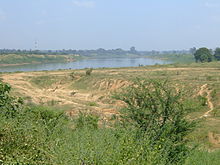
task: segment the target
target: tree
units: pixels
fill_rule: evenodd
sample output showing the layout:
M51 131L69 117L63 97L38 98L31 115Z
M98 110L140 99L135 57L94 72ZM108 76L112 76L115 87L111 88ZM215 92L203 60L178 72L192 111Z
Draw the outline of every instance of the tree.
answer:
M132 53L136 53L137 52L135 47L134 46L130 48L130 52Z
M220 48L216 48L215 51L214 56L219 62L220 60Z
M187 120L186 116L189 112L185 105L183 101L182 93L178 91L173 87L166 81L162 82L154 80L137 79L130 87L128 87L122 94L116 95L116 98L126 103L127 105L122 112L122 116L128 123L132 123L139 131L137 138L141 139L143 136L147 138L149 142L149 146L153 151L157 151L161 157L165 158L166 164L175 164L182 163L191 149L188 146L185 138L193 129L195 122Z
M192 49L191 47L189 51L192 55L196 52L196 48L194 47Z
M211 62L213 59L213 55L212 55L210 50L204 47L199 49L194 53L194 55L196 62Z

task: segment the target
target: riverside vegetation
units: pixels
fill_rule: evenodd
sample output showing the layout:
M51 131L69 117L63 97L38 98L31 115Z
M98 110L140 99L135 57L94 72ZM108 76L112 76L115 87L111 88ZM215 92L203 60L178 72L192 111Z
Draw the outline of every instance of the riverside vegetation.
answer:
M173 51L136 51L135 47L131 47L130 50L117 49L107 50L101 48L96 50L70 50L72 49L66 50L43 50L45 51L37 50L32 50L0 49L0 65L19 65L37 63L49 63L64 62L68 62L83 59L97 59L102 58L100 59L111 58L119 58L146 57L150 58L161 59L178 63L191 63L195 61L198 62L203 62L220 61L220 48L216 48L214 51L205 47L197 49L195 47L190 49L191 50Z
M46 72L2 73L0 87L1 109L0 118L0 160L2 164L150 164L199 164L220 164L218 139L220 118L219 117L220 73L219 62L198 64L176 64L131 68L94 69L88 76L85 70L67 70ZM19 94L23 99L17 98Z
M15 65L31 64L36 63L51 63L68 62L83 59L101 59L122 58L141 58L145 57L156 58L159 56L161 56L169 61L173 61L178 62L182 61L186 62L192 62L193 56L190 51L186 50L180 51L168 51L164 52L154 51L137 51L135 47L131 47L130 50L124 50L120 48L107 50L101 48L94 50L71 50L73 49L65 50L66 49L60 50L32 50L0 49L0 66Z
M65 62L74 61L78 59L80 59L80 57L75 55L45 55L37 54L39 55L31 54L1 54L0 57L0 65L6 66L9 65L21 65L25 64L42 63L50 63Z

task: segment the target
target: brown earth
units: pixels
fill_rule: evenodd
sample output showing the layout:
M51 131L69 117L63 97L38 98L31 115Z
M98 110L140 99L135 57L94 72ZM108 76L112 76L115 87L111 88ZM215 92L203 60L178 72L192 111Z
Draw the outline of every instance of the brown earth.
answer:
M66 82L65 80L61 80L53 84L47 88L41 88L37 87L28 80L29 79L39 76L43 73L39 72L29 72L25 73L4 74L2 77L3 81L8 83L15 89L17 97L19 95L31 98L31 102L35 104L45 104L49 102L54 102L58 105L63 105L63 106L67 105L72 108L67 111L67 115L68 114L72 116L78 113L79 111L84 110L89 111L93 111L97 113L103 114L106 116L110 116L118 113L117 111L118 103L106 103L99 99L101 97L108 97L111 91L112 91L125 86L127 82L122 80L102 80L98 82L93 86L99 90L95 91L87 91L86 93L79 90L71 88L72 82ZM59 77L64 75L68 76L69 72L64 72L53 72L47 73L47 76L51 75ZM87 105L91 103L95 103L96 105L91 105ZM109 91L104 93L103 91Z

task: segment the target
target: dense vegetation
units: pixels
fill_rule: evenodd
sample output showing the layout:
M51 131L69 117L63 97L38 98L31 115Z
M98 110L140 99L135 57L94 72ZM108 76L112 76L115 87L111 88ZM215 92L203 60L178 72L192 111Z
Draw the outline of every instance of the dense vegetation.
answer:
M183 50L179 51L175 50L169 51L154 51L156 50L148 51L137 51L135 47L131 47L130 50L124 50L120 48L114 49L110 49L108 50L101 48L94 50L76 50L72 49L64 50L66 49L60 50L29 50L11 49L0 49L0 55L4 54L8 54L27 55L33 54L36 55L77 55L75 54L82 56L105 56L116 56L120 55L122 56L131 54L132 55L147 55L166 54L187 54L190 52L187 50Z
M97 58L119 58L132 57L130 58L139 57L143 57L158 58L174 62L193 62L193 57L191 54L190 50L184 50L176 51L178 50L164 51L154 51L156 50L148 51L137 51L135 47L131 47L130 50L124 50L120 48L116 49L110 49L108 50L101 48L94 50L75 50L71 49L67 50L63 49L64 50L31 50L9 49L0 49L0 64L8 65L9 64L20 64L43 63L66 62L80 59Z
M189 54L182 54L171 53L167 54L159 54L149 55L148 57L156 59L160 59L168 61L175 63L193 63L195 60L192 54L188 53Z
M108 50L100 48L96 50L71 50L73 49L65 50L27 50L5 49L0 49L0 64L11 64L34 63L43 63L58 62L62 62L71 61L84 58L113 58L134 57L147 57L161 59L171 61L177 63L191 63L195 61L198 62L210 62L216 60L220 60L220 48L216 48L214 51L205 47L197 49L192 47L190 50L172 51L137 51L134 46L129 49L131 50L124 50L120 48Z
M81 113L75 118L69 118L62 111L45 107L29 105L24 105L22 99L10 96L11 86L0 82L0 122L0 162L3 164L185 164L200 164L205 162L208 164L215 162L219 162L218 153L194 152L193 146L188 143L186 136L191 132L195 125L193 121L187 120L186 116L190 111L184 102L182 93L171 86L173 86L166 82L142 80L136 80L133 85L125 89L124 92L115 94L114 98L122 100L127 104L121 112L121 116L117 116L107 123L102 123L98 115ZM200 155L205 155L208 157L202 161Z
M209 62L217 60L218 62L220 59L220 48L216 48L214 52L210 49L203 47L204 48L200 48L197 50L193 50L194 57L196 62Z
M206 48L201 48L197 50L194 54L194 55L196 62L211 62L213 59L213 55L212 55L210 50Z
M180 61L188 62L192 62L193 60L193 56L188 52L190 51L160 51L162 52L156 51L138 51L134 48L136 47L131 47L130 50L124 50L119 48L117 49L106 50L101 48L96 50L71 50L73 49L65 50L28 50L6 49L0 49L0 65L4 66L5 65L18 65L38 63L45 63L68 62L83 59L88 59L93 58L91 59L106 58L122 58L131 57L129 58L143 57L158 58L174 62L182 62Z
M220 48L216 48L215 53L214 51L214 56L219 62L220 58Z
M34 54L30 55L21 54L23 55L15 54L6 54L4 55L0 55L0 64L6 64L4 65L11 64L24 64L41 63L47 63L64 62L73 61L79 59L80 57L72 55L65 56L65 55L33 55Z

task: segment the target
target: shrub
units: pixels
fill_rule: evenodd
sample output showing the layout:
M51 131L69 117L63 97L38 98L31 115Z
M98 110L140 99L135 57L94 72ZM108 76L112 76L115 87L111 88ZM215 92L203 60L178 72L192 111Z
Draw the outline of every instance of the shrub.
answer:
M16 115L17 111L19 111L21 108L22 103L23 105L23 100L20 98L16 98L9 95L10 89L11 91L11 86L8 84L7 84L0 82L0 115L2 115L8 118L13 117Z
M199 105L206 106L207 104L207 98L203 96L200 96L200 94L197 98L199 103L201 104Z
M71 72L69 75L72 80L76 79L75 78L75 72Z
M60 137L65 129L67 120L63 112L54 111L48 108L42 107L26 107L22 105L23 103L20 98L11 97L9 93L11 89L10 85L6 84L0 83L0 145L0 164L52 164L52 160L54 161L53 153L51 153L55 146L54 142L56 142Z
M78 116L75 120L76 129L77 128L84 128L97 129L98 127L98 125L99 117L93 114L89 113L84 113L80 112Z
M68 121L64 114L65 113L55 111L49 108L36 106L37 107L32 107L24 108L13 118L5 118L1 116L0 129L0 149L1 147L0 156L0 160L5 164L52 164L58 159L54 155L54 151L57 146L61 140L65 139L65 131L68 125L67 123Z
M93 70L91 67L90 69L86 70L86 76L90 76Z
M91 106L98 106L96 102L89 102L88 105Z
M148 144L149 143L148 147L156 153L154 157L158 157L157 163L161 164L160 160L161 161L166 164L174 164L183 163L187 157L191 150L187 145L185 138L193 129L195 122L186 120L186 115L189 113L184 106L182 98L182 93L177 91L166 81L161 81L141 79L137 79L129 88L125 89L123 93L115 95L115 98L125 102L127 105L122 111L124 122L129 123L136 127L139 130L137 134L138 139L147 140Z
M4 84L0 85L1 97L1 112L11 112L10 109L16 105L17 109L12 113L0 113L0 164L62 164L66 165L73 164L146 164L154 165L159 164L182 164L189 153L189 148L184 137L192 130L193 124L185 119L187 112L182 103L181 93L177 92L166 82L138 80L124 92L118 95L118 99L125 101L127 105L118 121L116 116L116 122L109 127L98 127L99 117L90 113L80 113L74 123L59 110L41 106L24 107L18 99L9 96L10 86ZM75 123L75 129L72 128Z

